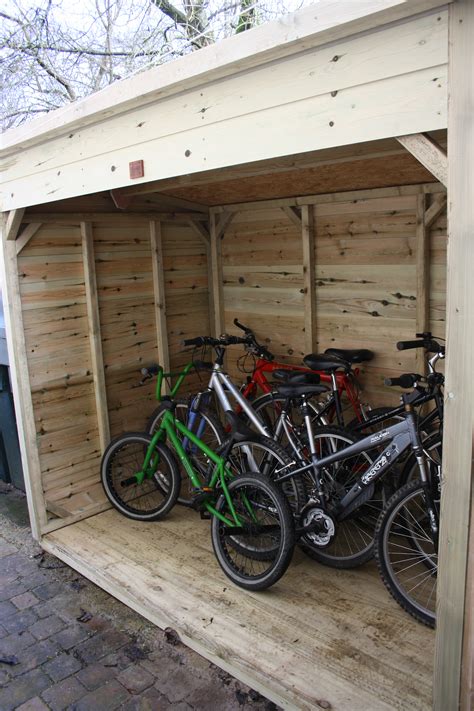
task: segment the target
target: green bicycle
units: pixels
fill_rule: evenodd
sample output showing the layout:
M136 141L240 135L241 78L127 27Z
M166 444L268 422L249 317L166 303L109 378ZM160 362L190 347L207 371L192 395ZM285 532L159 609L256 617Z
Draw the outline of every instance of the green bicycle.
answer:
M263 474L242 470L236 473L235 460L232 465L232 449L255 435L234 413L227 413L231 429L229 437L218 453L212 450L175 416L175 403L161 396L165 410L158 429L152 437L146 433L127 433L113 440L106 449L101 464L101 479L106 495L115 508L126 516L139 521L155 521L161 519L170 511L177 501L181 484L181 478L175 454L193 485L193 504L203 518L211 518L211 536L214 553L223 572L236 584L248 590L261 590L270 587L283 575L291 561L295 543L295 528L289 503L278 486ZM209 461L207 474L196 468L182 444L183 438L191 442ZM163 371L159 368L157 388L161 390Z

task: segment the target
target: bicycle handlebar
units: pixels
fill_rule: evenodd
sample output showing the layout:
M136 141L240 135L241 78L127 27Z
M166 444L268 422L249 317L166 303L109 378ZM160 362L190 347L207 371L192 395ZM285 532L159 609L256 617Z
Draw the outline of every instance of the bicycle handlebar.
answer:
M190 339L186 339L181 342L183 347L193 346L197 347L206 345L216 347L226 347L230 345L244 344L248 344L248 339L230 335L224 334L217 339L207 336L202 336Z
M425 332L423 333L416 333L417 339L418 340L400 341L396 343L397 349L401 351L403 350L423 348L430 352L435 353L445 354L445 347L439 344L432 336L431 332Z
M413 388L416 384L422 377L420 374L408 373L404 374L397 378L386 378L383 383L387 386L398 386L402 388Z

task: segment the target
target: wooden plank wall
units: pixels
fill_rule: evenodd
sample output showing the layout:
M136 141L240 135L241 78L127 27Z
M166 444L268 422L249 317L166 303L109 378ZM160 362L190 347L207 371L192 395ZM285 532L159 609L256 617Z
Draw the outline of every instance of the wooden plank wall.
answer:
M78 226L43 226L19 256L18 262L22 305L38 446L45 498L49 510L76 510L94 501L100 452L89 340L80 230Z
M358 200L354 192L345 199L342 193L333 201L315 198L310 208L314 211L315 312L316 338L312 349L321 352L332 346L346 348L372 348L378 355L373 361L361 367L360 381L364 389L363 399L374 406L397 401L398 395L382 385L386 375L417 370L415 351L397 352L395 345L397 340L414 338L416 330L417 281L416 276L416 211L418 187L400 190L385 190L383 196ZM235 316L252 327L281 361L300 362L305 350L304 293L301 231L280 206L255 206L239 209L225 235L222 247L225 318L226 330L235 331L232 322ZM446 217L442 216L433 224L429 237L431 248L430 293L430 328L436 336L444 337L446 248ZM227 363L237 376L234 353Z
M87 315L86 290L80 225L44 225L19 254L18 265L27 350L44 494L49 514L62 518L72 515L79 518L107 506L99 478L101 452L91 353L91 337ZM124 431L143 430L148 416L156 406L153 380L140 388L136 387L141 377L140 369L158 362L158 337L155 307L150 222L141 216L125 215L120 223L108 224L105 216L92 223L92 247L96 282L100 333L105 375L105 407L112 438ZM182 353L181 340L187 336L209 333L208 290L206 250L198 235L186 225L163 223L160 231L164 256L165 308L171 367L180 367L190 356Z

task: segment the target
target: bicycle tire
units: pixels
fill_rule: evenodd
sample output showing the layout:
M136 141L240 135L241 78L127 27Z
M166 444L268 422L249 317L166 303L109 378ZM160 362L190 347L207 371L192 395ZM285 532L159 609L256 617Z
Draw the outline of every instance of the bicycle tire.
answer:
M275 406L279 403L285 403L287 399L275 393L268 393L255 399L251 406L264 422L271 432L274 433L276 417L273 414L279 415L278 411ZM312 422L313 426L324 426L328 424L326 418L321 418L320 413L314 401L308 400L308 406L313 412ZM288 443L284 440L275 440L282 446L286 448Z
M412 481L404 486L395 493L380 516L376 531L376 542L375 556L382 580L391 595L402 608L421 623L434 628L436 623L437 544L432 540L428 514L424 510L424 486L418 481ZM418 526L420 530L420 544L415 546L413 539ZM409 572L405 582L402 578L402 563L407 563L404 570ZM410 590L406 589L411 580L415 581ZM411 502L412 510L403 511ZM414 515L420 515L420 520L416 519ZM409 546L403 544L404 537ZM414 504L417 498L422 502ZM407 527L407 521L412 522ZM423 596L427 602L422 602ZM416 594L409 594L417 590ZM414 524L411 517L415 518Z
M294 463L284 448L270 438L255 434L255 436L239 442L234 442L227 459L227 464L235 476L245 472L260 473L272 480L290 470ZM305 505L307 498L303 482L300 478L293 477L279 485L286 497L295 516ZM222 452L228 447L228 440L222 444ZM260 452L261 459L257 458Z
M206 425L205 431L199 436L211 449L215 450L221 445L225 438L225 434L224 429L218 418L208 410L204 411L199 410L199 416L205 421ZM180 493L178 497L178 503L187 506L192 506L192 495L193 485L187 474L181 475L181 486ZM195 470L196 468L203 478L207 475L209 461L202 451L198 450L187 452ZM163 404L156 408L148 419L146 429L152 435L158 427L160 421L166 411L166 407ZM189 410L189 400L185 398L175 398L176 407L175 415L186 425L188 417L185 413ZM183 474L182 469L179 464L179 471Z
M439 432L429 436L428 438L422 441L423 450L433 457L435 461L432 461L428 456L427 459L428 468L432 474L432 468L437 464L441 465L442 459L442 436ZM405 462L400 475L400 485L402 486L416 479L418 469L418 465L414 453L412 452Z
M267 589L278 581L286 571L291 561L295 544L295 534L293 517L287 500L279 488L265 476L251 472L240 474L227 485L233 504L240 518L244 521L250 517L248 503L253 504L252 511L260 514L259 525L253 519L248 525L251 529L255 526L255 532L249 535L253 542L252 549L256 547L257 541L263 539L262 544L267 552L270 548L276 552L271 558L256 559L254 555L246 555L247 546L243 545L236 550L235 542L236 534L226 535L227 526L214 515L211 525L211 536L214 553L221 568L226 576L239 587L255 591ZM219 513L230 514L225 496L221 494L216 502L215 507ZM271 533L258 530L258 525L271 526ZM267 518L262 519L264 511Z
M181 480L177 463L170 449L162 444L157 444L154 451L160 456L160 471L154 473L153 478L145 478L141 484L136 483L124 484L133 478L134 474L141 469L146 451L152 440L150 434L133 432L121 435L113 440L106 449L101 461L101 481L107 497L116 509L129 518L141 521L155 521L164 517L177 502Z
M336 522L336 530L333 540L326 546L318 545L318 535L306 534L301 537L298 544L305 554L323 564L334 568L348 569L360 566L374 557L374 534L379 514L392 492L391 486L387 492L387 481L376 488L373 497L357 509L344 520ZM337 503L353 485L360 475L373 461L365 451L319 470L328 499L328 513L335 507ZM343 449L359 439L354 433L337 427L323 427L315 430L314 435L317 453L320 457ZM310 483L306 483L306 491L309 492Z

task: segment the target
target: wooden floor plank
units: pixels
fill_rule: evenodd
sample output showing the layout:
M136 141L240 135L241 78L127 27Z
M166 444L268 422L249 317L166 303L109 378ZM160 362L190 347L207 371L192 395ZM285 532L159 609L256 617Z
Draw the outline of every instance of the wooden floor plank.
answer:
M176 628L183 642L285 708L315 709L321 700L328 701L334 711L363 711L397 709L425 710L430 708L434 633L411 620L391 599L380 581L373 565L352 571L338 571L313 563L298 552L288 572L278 584L265 593L250 593L234 587L221 572L212 552L209 524L200 520L194 512L177 507L162 523L143 524L126 519L114 511L107 511L47 535L42 541L43 546L159 626Z

